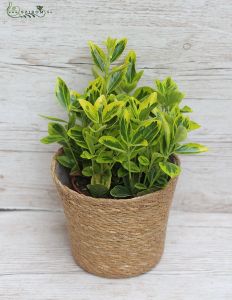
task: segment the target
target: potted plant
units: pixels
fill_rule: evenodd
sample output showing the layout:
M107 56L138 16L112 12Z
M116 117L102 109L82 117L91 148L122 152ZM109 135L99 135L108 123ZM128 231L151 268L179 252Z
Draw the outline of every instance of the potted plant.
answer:
M168 214L178 176L181 170L177 154L194 154L208 150L205 146L193 143L183 143L189 132L200 127L197 123L191 120L188 116L192 109L187 106L179 107L185 95L180 92L175 82L169 77L162 81L156 80L154 87L144 86L136 87L144 71L136 71L136 53L130 50L120 65L114 65L124 51L127 43L126 39L118 39L107 38L104 49L91 42L89 44L94 65L93 70L94 79L82 93L70 90L62 79L58 78L55 91L57 99L67 112L67 120L43 116L51 121L48 125L48 135L40 141L45 144L58 143L61 147L52 160L52 174L58 191L62 199L67 220L73 255L76 261L81 267L89 272L100 276L118 278L134 276L146 272L159 262L163 252Z

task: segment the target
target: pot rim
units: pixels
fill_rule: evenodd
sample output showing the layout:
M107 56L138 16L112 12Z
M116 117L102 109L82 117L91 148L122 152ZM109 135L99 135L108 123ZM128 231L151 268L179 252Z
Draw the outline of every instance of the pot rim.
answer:
M76 191L63 184L57 176L56 172L56 168L59 163L56 159L57 156L61 153L62 149L61 147L57 152L53 155L51 165L51 171L54 181L69 193L73 194L73 196L81 198L90 201L100 203L110 204L115 203L120 204L127 203L127 204L136 202L144 200L150 195L159 195L163 193L165 191L172 185L176 182L179 176L176 177L172 179L170 179L166 187L157 191L140 196L135 197L131 198L116 198L118 199L110 198L97 198L79 193ZM173 155L176 161L178 166L180 166L180 160L178 156L174 154L175 155Z

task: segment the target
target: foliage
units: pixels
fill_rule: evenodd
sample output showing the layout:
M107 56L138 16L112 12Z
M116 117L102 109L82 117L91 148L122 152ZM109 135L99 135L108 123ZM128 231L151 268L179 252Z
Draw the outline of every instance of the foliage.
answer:
M55 92L58 100L68 114L68 121L57 118L42 116L52 121L48 125L48 135L40 141L46 144L57 143L63 146L63 154L57 157L59 163L70 169L70 174L90 178L87 187L91 195L98 197L107 197L111 196L117 198L132 197L158 190L166 186L169 180L179 174L181 170L174 160L174 154L193 154L207 151L206 147L199 144L190 143L182 144L189 132L200 127L197 123L191 120L186 114L192 112L189 106L179 107L185 95L180 92L175 82L169 77L162 81L156 80L154 88L144 86L136 88L144 71L136 72L136 55L134 51L129 51L121 64L116 66L112 65L123 53L127 43L127 39L118 39L107 38L104 50L92 42L89 43L91 55L94 63L93 72L95 79L91 81L83 93L70 90L62 79L58 77Z

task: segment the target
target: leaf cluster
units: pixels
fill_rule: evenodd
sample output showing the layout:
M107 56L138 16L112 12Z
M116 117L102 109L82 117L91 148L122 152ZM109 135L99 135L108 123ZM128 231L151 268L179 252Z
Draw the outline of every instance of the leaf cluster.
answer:
M62 107L66 110L68 118L64 120L58 118L42 116L52 121L48 123L48 135L40 141L45 144L57 143L63 146L63 154L57 157L60 164L68 168L71 176L83 177L87 178L87 188L90 194L96 197L104 197L127 198L152 192L164 188L170 179L179 175L181 170L174 158L176 154L193 154L208 151L205 146L193 143L183 143L190 131L197 129L201 126L190 119L187 115L193 111L187 106L180 107L184 94L180 92L176 83L169 77L162 81L156 80L154 87L141 86L137 87L139 81L143 75L143 71L136 72L136 55L134 51L129 51L119 64L115 65L124 52L127 43L126 39L116 39L108 38L105 42L105 47L101 48L93 42L89 42L90 50L94 65L92 70L95 79L89 83L83 93L71 90L61 78L57 79L55 94Z

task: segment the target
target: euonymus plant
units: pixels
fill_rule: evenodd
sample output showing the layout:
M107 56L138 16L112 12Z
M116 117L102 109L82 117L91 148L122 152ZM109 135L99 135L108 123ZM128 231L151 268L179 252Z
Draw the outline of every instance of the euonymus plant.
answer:
M83 177L89 193L95 197L106 197L125 198L152 192L165 187L170 179L178 175L181 170L175 160L174 154L193 154L203 152L207 150L205 146L193 143L183 143L189 132L200 127L197 123L191 120L188 115L192 110L189 106L179 107L185 95L180 92L176 83L169 77L162 81L156 80L155 85L151 87L146 86L136 87L144 71L136 71L136 55L134 51L129 51L119 65L114 65L124 51L127 43L126 39L116 39L108 38L103 49L92 42L88 43L94 64L93 69L94 80L90 82L83 93L70 90L62 79L58 77L55 92L58 100L67 113L68 121L57 118L42 116L52 121L48 125L48 135L40 141L45 144L57 143L63 146L63 154L57 157L59 163L70 170L70 176L76 176L77 185L84 190L83 183Z

